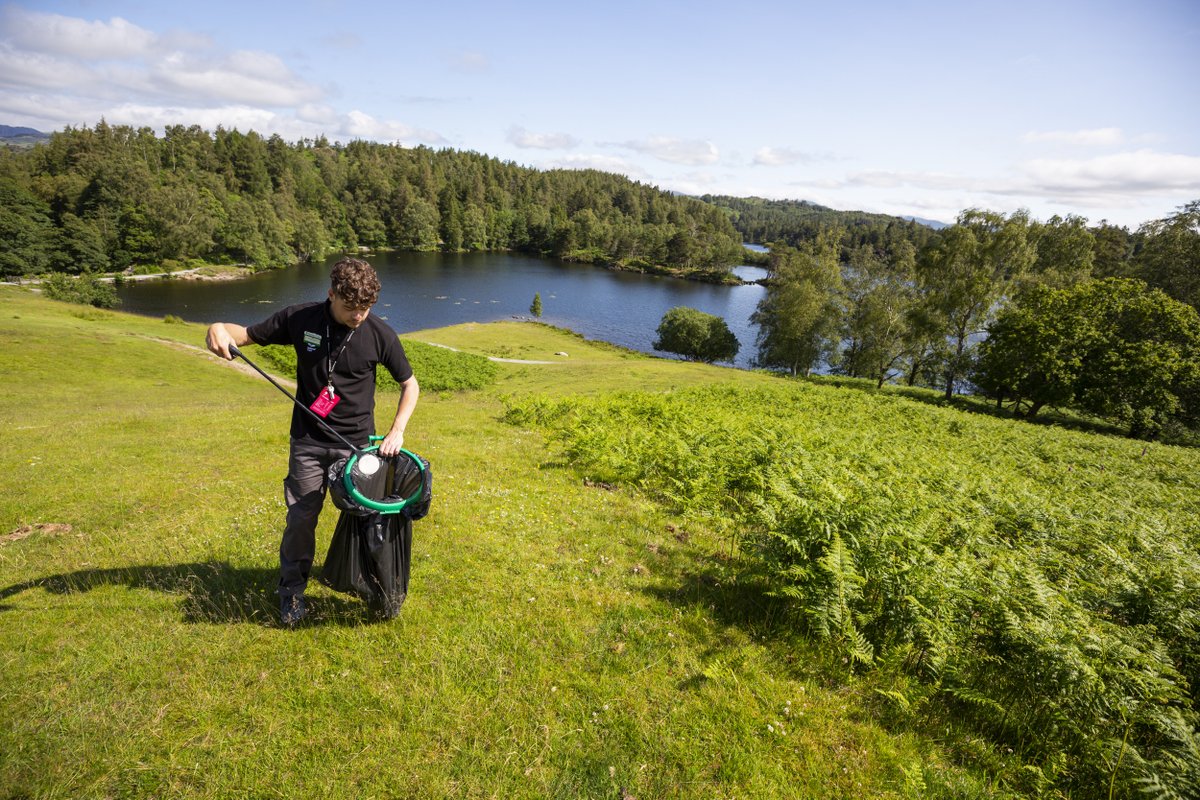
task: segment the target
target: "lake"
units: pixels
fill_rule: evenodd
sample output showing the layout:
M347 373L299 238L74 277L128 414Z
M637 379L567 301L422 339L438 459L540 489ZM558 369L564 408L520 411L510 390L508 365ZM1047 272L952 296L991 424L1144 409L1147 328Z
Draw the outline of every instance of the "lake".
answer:
M598 339L650 354L661 317L672 307L687 306L724 318L741 344L735 367L750 367L757 329L749 320L766 289L759 285L727 286L608 270L598 267L505 253L450 254L397 252L370 255L368 259L379 273L383 289L374 311L400 333L464 323L527 317L535 293L540 293L543 307L541 321ZM324 263L299 265L233 281L156 280L127 283L116 290L124 311L153 316L174 315L193 322L226 321L249 325L292 303L322 299L327 295L329 270L337 256ZM745 280L755 280L767 274L761 267L745 266L733 270Z

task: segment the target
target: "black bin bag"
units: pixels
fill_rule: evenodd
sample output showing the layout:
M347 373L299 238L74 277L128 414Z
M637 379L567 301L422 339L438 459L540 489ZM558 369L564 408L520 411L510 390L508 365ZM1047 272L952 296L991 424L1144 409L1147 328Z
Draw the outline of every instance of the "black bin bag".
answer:
M412 521L428 514L431 500L431 475L428 462L423 457L398 457L384 459L387 465L386 480L379 488L388 497L375 499L396 500L411 498L396 512L383 512L362 506L333 491L334 504L342 509L318 580L333 590L357 596L367 602L383 617L389 619L397 615L407 596L411 563ZM344 460L331 465L329 472L330 483L341 479L344 469Z
M334 590L358 596L384 617L390 619L397 615L407 596L411 563L412 521L402 515L381 515L362 516L342 511L338 521L319 578L320 582Z

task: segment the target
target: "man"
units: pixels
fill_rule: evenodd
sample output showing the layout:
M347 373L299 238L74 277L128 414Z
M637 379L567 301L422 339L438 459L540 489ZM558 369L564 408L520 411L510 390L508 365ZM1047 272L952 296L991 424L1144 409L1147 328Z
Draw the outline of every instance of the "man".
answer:
M379 297L380 284L375 270L364 260L345 258L333 266L328 300L293 305L250 327L219 322L209 326L206 339L208 350L231 361L230 345L291 344L297 352L297 398L350 442L365 446L374 433L375 367L381 363L400 384L401 395L392 425L378 447L381 456L397 455L404 443L404 432L418 400L419 386L396 333L383 320L368 313ZM345 446L301 408L294 407L291 424L289 465L284 487L287 516L280 548L280 574L281 622L292 627L306 615L304 594L315 553L315 529L325 497L327 469L337 460L351 455Z

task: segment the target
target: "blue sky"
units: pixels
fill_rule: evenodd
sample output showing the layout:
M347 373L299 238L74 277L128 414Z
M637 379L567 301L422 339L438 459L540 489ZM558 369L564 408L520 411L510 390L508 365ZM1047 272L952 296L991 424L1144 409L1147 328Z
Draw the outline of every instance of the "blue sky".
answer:
M1200 0L994 2L893 0L889 2L609 2L591 5L556 2L344 2L336 1L163 3L159 0L16 2L0 6L0 123L49 130L107 122L161 128L178 123L280 134L290 141L318 136L473 150L533 167L596 167L674 191L811 200L828 206L951 221L964 208L1027 209L1038 219L1070 214L1135 227L1200 197Z

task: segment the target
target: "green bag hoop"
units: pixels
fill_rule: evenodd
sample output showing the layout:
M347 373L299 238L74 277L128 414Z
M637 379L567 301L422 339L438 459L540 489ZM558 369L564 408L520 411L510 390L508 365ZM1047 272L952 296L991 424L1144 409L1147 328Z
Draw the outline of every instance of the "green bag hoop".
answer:
M378 452L378 443L383 437L373 436L369 438L372 444L353 453L344 460L337 461L329 469L329 479L335 505L345 511L361 514L377 513L383 515L403 514L411 519L418 519L427 514L431 497L431 477L429 464L424 458L406 449L402 449L390 459L402 459L409 466L405 478L411 478L414 467L417 476L416 487L408 496L389 495L386 499L376 499L364 495L354 481L355 466L363 456ZM389 458L383 458L384 465L388 462Z

